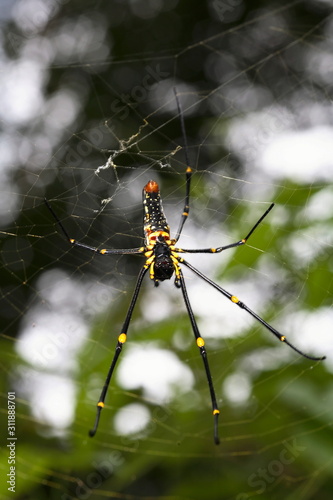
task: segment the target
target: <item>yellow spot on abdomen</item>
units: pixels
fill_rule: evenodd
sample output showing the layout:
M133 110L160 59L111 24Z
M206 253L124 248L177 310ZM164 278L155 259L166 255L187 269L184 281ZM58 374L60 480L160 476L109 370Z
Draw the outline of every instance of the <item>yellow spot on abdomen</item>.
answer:
M217 415L221 413L220 412L218 409L214 409L216 410L213 410L213 415Z
M239 301L238 297L234 296L231 296L230 300L234 303L238 303Z
M125 333L121 333L118 338L118 341L122 344L124 344L125 343L127 339L127 335Z
M71 244L74 244L75 243L75 239L71 239L69 240Z
M198 337L196 341L198 347L202 347L206 344L205 343L202 337Z
M281 336L280 340L282 341L282 342L286 340L286 337L285 336Z
M103 407L105 406L103 402L99 402L97 405L97 407L105 408Z
M104 254L108 251L105 249L101 249L100 252L100 254Z

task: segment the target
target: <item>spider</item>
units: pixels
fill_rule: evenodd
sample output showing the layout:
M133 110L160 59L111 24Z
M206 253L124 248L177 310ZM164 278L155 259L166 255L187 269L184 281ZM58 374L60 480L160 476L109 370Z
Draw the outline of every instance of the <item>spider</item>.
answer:
M181 290L192 328L203 362L210 393L214 423L214 441L216 445L220 443L218 428L219 411L204 340L200 334L188 296L181 265L185 266L236 305L248 313L275 336L305 358L316 361L325 359L325 357L315 357L306 354L289 342L287 338L253 311L236 296L232 294L210 279L184 259L180 254L187 253L212 253L216 254L228 249L244 245L273 207L274 203L265 211L245 237L234 243L214 248L194 249L186 249L178 247L177 243L189 214L190 184L191 186L192 169L189 165L184 120L177 94L175 93L184 141L184 148L187 166L186 173L186 190L184 206L178 229L174 238L170 238L170 229L163 211L159 187L155 180L151 180L143 187L143 197L144 219L143 223L144 235L144 243L142 247L127 249L102 249L81 243L70 237L67 231L51 206L45 198L46 205L68 241L72 245L102 255L140 254L144 256L145 261L139 273L133 295L115 348L115 352L98 402L94 427L88 432L91 437L95 436L99 423L101 411L105 405L105 399L114 370L124 344L127 339L127 332L133 312L145 275L149 270L149 276L157 288L160 282L171 278L175 274L175 286Z

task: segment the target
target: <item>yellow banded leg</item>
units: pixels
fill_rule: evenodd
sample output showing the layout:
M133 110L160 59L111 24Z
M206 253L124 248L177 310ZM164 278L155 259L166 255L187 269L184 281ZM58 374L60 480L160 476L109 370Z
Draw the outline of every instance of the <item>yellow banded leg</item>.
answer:
M220 443L218 431L218 421L219 411L217 403L216 397L209 365L206 351L204 339L200 335L190 302L188 297L184 279L182 273L181 269L179 267L179 280L180 286L182 290L184 301L187 309L191 324L192 328L194 334L196 339L196 343L200 351L201 356L203 361L210 393L212 408L214 419L214 441L216 445Z
M105 399L116 364L122 350L122 348L127 339L127 332L129 325L142 283L144 277L148 269L145 265L140 271L134 292L127 313L123 326L122 331L118 337L114 355L109 369L107 375L99 400L97 404L97 410L94 426L89 432L89 434L92 438L94 436L97 430L99 422L101 411L105 405Z

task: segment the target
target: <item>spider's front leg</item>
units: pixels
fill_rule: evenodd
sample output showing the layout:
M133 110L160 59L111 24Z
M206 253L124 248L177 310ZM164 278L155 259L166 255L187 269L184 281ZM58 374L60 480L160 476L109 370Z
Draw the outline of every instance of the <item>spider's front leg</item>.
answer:
M206 375L207 380L210 392L211 401L212 405L212 411L214 418L214 441L217 446L220 442L218 430L218 419L220 412L218 408L215 391L213 384L212 378L208 361L207 354L204 341L200 334L194 315L188 296L183 275L181 270L179 266L178 267L179 271L178 276L178 280L179 286L182 290L184 301L187 309L191 324L193 332L195 336L197 345L200 351L201 356L204 364Z
M123 345L127 339L127 333L129 325L133 312L141 287L143 279L148 269L147 267L143 267L139 274L134 292L127 313L122 329L121 334L119 335L115 350L115 353L108 372L97 406L97 411L94 426L89 432L90 437L94 436L97 430L99 422L101 411L105 405L105 400L109 385L117 362L119 357L122 350Z

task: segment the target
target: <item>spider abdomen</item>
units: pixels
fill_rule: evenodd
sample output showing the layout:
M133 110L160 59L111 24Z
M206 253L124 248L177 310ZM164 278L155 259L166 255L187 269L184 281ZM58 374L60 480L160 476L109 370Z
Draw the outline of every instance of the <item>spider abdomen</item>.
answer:
M168 223L164 214L163 207L161 201L160 192L158 184L154 181L150 180L145 186L143 190L144 221L144 231L146 239L147 244L151 243L150 238L150 234L158 232L163 232L165 236L169 236L170 230Z
M150 267L150 278L154 281L156 287L159 281L163 281L171 278L175 270L175 263L172 257L170 234L170 229L166 219L161 201L159 186L155 181L151 180L145 186L143 190L144 220L144 230L146 242L146 248L148 249L146 265Z

